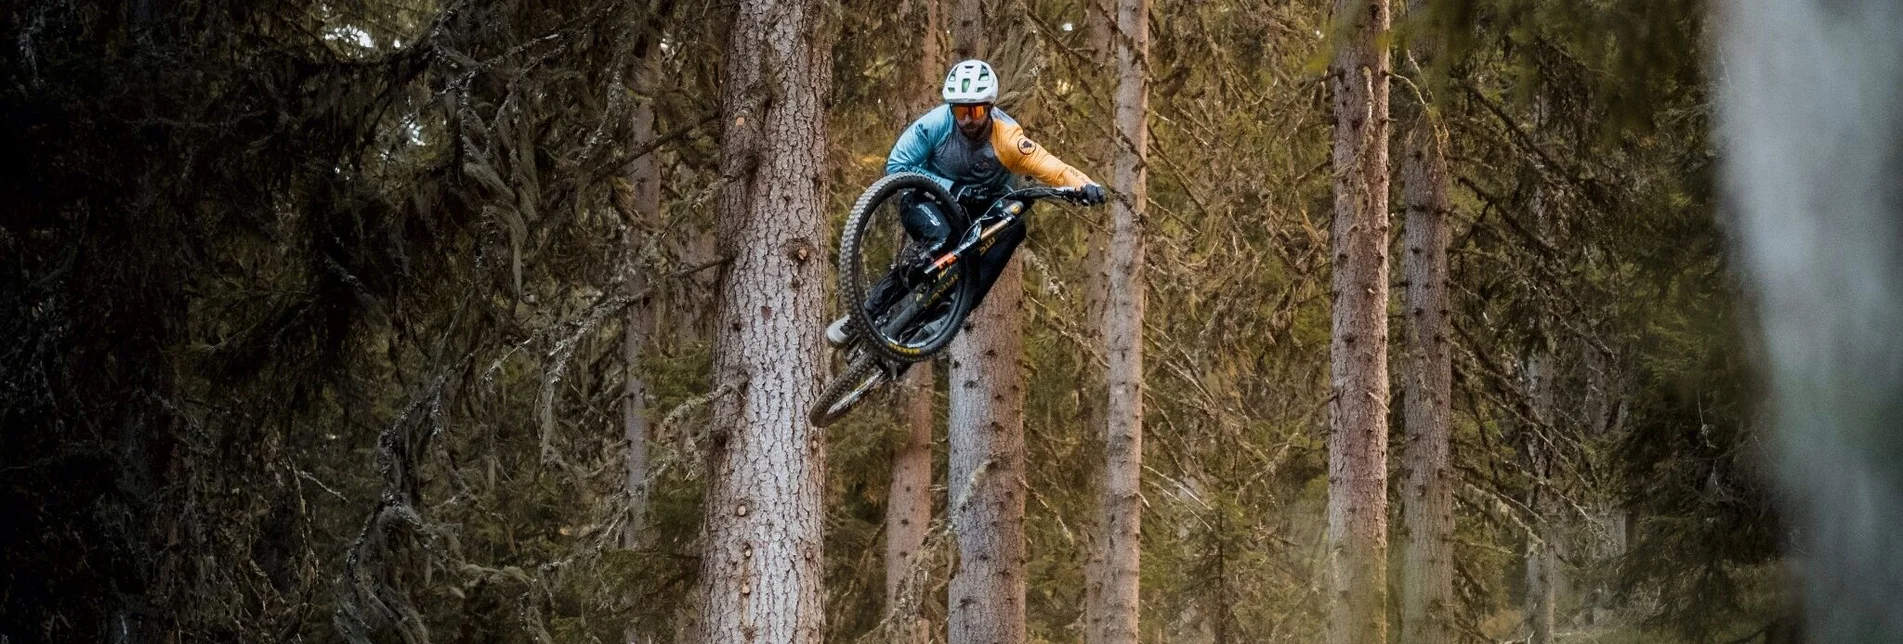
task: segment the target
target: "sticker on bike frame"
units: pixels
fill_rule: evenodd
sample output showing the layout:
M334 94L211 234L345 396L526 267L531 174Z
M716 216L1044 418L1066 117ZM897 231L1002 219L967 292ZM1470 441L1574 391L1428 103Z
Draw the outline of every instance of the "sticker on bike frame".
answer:
M954 274L947 279L941 281L926 301L935 301L943 295L958 279L958 275ZM908 355L920 355L923 349L915 348L909 345L886 342L888 346L901 353Z

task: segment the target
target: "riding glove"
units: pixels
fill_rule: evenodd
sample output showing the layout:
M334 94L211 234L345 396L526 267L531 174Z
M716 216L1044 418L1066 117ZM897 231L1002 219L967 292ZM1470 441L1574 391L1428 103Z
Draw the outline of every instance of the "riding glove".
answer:
M1080 190L1082 201L1085 205L1098 205L1103 204L1106 200L1106 195L1102 186L1095 183L1090 183L1083 186Z

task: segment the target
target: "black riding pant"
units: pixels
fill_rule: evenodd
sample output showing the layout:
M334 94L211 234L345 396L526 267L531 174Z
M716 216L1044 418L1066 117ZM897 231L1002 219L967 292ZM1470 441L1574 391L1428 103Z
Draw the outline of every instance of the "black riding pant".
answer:
M1026 227L1023 219L1029 216L1030 205L1026 204L1025 209L1019 214L1020 222L1001 231L979 250L978 295L972 306L974 310L983 300L1026 235ZM906 205L901 212L901 222L914 241L936 254L946 249L953 231L937 205L919 198ZM990 199L967 200L959 204L969 213L984 213L994 204Z

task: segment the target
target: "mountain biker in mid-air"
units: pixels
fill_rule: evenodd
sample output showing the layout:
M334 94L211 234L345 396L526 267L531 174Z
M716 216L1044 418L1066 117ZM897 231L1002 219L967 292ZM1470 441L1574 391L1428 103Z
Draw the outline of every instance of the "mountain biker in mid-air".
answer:
M924 174L945 187L968 213L984 213L998 197L1008 191L1016 175L1028 176L1050 186L1078 188L1087 204L1101 204L1106 196L1102 187L1025 136L1021 125L995 106L1000 79L989 64L975 59L955 64L945 79L941 96L945 102L908 126L887 157L886 173L911 172ZM953 231L937 205L926 199L914 199L904 205L899 218L908 235L927 253L934 254L945 248ZM1022 225L1001 233L979 257L978 280L980 302L1026 234ZM836 346L850 342L847 326L849 317L841 317L826 328L827 339Z

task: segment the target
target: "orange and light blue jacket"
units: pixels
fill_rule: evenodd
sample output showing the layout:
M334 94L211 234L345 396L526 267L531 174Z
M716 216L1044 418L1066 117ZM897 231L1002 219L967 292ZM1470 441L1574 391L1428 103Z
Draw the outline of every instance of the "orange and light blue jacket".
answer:
M949 106L941 105L909 125L887 157L886 173L915 172L931 176L949 191L955 185L979 185L1008 190L1014 175L1027 176L1047 185L1076 188L1093 182L1088 176L1065 163L1025 136L1021 126L1001 110L993 108L991 133L987 140L973 141L959 134Z

